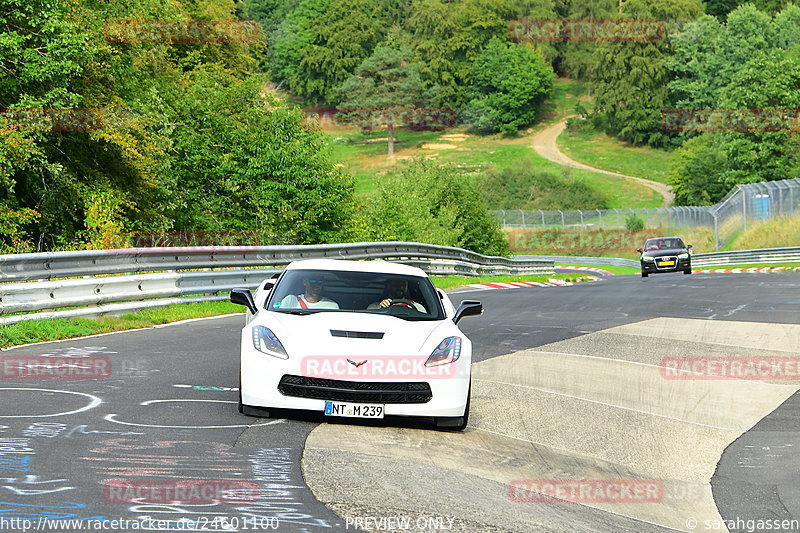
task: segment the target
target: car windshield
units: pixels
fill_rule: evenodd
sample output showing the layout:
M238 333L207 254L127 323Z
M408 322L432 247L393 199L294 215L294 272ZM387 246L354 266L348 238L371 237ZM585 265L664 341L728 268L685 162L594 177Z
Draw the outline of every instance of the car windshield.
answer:
M322 312L354 312L389 315L408 320L441 320L446 318L435 289L427 277L379 273L324 270L298 270L287 270L273 290L266 304L268 311L296 314L308 314Z
M680 238L656 238L647 240L645 244L644 251L649 251L669 249L682 249L686 247Z

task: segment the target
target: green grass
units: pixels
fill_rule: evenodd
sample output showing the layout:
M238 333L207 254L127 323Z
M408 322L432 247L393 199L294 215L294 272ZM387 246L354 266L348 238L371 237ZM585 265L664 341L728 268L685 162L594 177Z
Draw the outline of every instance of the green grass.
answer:
M612 274L619 275L640 274L640 268L620 266L604 265L582 264L578 265L570 263L562 266L573 266L590 267L602 269L612 273Z
M386 131L361 132L353 128L327 128L322 131L329 138L333 159L355 177L356 194L366 198L373 192L380 177L407 158L426 157L442 163L448 163L467 174L477 174L492 168L500 169L517 165L523 160L530 160L536 170L561 174L565 167L544 159L532 150L530 136L472 135L463 127L440 131L412 131L400 129L395 131L395 136L400 142L395 145L395 160L390 160L386 154L386 142L363 144L342 143L342 139L357 142L386 137ZM626 179L587 171L570 169L571 176L584 181L606 199L606 208L662 207L662 198L657 192ZM537 125L526 133L545 127L553 121L573 113L575 104L585 93L585 84L574 80L558 79ZM450 144L451 148L426 149L421 146L427 143ZM442 135L467 134L467 139L459 140L441 139ZM641 158L638 152L628 157ZM588 107L591 102L583 102Z
M374 191L377 178L395 164L387 158L387 142L377 142L366 144L352 144L374 139L386 138L386 131L360 132L352 128L327 129L323 132L329 137L332 157L354 176L356 193L362 195L366 195ZM395 155L401 157L411 154L416 154L422 144L435 141L444 132L424 131L395 130ZM351 142L341 142L346 140Z
M557 143L561 151L576 161L601 169L631 176L643 178L667 184L670 167L672 164L675 152L647 147L636 147L602 133L590 130L572 132L565 130L559 137Z
M591 110L593 103L585 98L587 91L585 82L564 78L559 78L555 80L552 93L542 107L543 111L538 118L537 122L552 122L560 120L575 113L575 105L581 99L583 99L583 105L587 110Z
M0 326L0 348L45 341L59 340L111 332L142 328L188 319L221 315L231 313L242 312L243 307L225 301L201 302L174 305L150 309L117 317L106 316L95 319L86 318L29 320L6 326Z
M541 282L545 282L551 279L558 279L570 282L576 282L591 275L591 273L581 274L574 274L514 275L481 276L477 277L455 276L431 276L431 279L436 287L445 290L457 288L465 285L483 283L512 282L532 281Z

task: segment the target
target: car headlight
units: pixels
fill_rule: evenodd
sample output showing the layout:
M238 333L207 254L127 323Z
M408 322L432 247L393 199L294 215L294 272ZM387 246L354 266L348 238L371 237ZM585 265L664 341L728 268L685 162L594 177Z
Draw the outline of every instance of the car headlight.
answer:
M647 262L654 262L655 260L655 258L650 256L642 256L642 261Z
M284 359L288 359L288 355L282 344L275 334L269 328L262 326L254 326L252 329L253 344L256 350L272 356Z
M687 253L681 253L678 255L678 259L687 259L689 258L689 254Z
M459 359L461 350L462 338L454 336L443 339L440 343L425 362L425 366L430 367L445 364L452 363Z

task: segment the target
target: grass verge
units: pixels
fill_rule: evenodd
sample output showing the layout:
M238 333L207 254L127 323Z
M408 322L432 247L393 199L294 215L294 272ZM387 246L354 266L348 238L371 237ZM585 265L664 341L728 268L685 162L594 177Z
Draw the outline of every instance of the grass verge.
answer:
M566 130L559 136L557 143L562 152L578 162L600 169L668 184L668 175L674 156L674 152L646 147L637 147L616 139L603 133L588 129L583 131L573 132Z
M608 265L600 265L582 264L578 265L574 264L567 264L561 266L572 266L589 267L602 269L612 273L612 274L619 275L640 274L640 269L635 267L616 266Z
M471 284L506 282L517 282L528 281L545 282L551 279L557 279L569 282L577 282L589 277L591 274L579 274L524 275L509 275L487 276L472 277L460 276L432 276L431 279L436 287L445 290L459 287Z
M4 348L31 343L66 339L104 333L149 327L187 319L215 316L231 313L242 312L243 307L225 301L201 302L171 305L118 316L106 316L94 319L88 318L29 320L6 326L0 326L0 348Z

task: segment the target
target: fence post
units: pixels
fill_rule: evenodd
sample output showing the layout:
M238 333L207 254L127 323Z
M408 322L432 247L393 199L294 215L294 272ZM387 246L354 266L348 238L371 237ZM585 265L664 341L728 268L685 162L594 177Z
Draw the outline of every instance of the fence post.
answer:
M578 210L580 215L581 222L581 226L584 226L584 218L582 210Z
M602 213L600 209L596 209L597 213L598 211L599 221L599 227L602 228L604 227L603 222Z
M743 193L741 186L739 186L739 190L741 194L742 198L743 221L743 231L746 231L747 227L747 210L746 205L747 195L744 191Z
M559 210L557 211L560 213L562 221L562 229L566 228L565 227L565 222L564 215L563 211Z
M522 228L525 228L525 216L524 211L520 209L519 211L521 215L521 224Z
M715 246L715 251L719 251L719 239L718 222L718 218L716 214L715 213L711 213L713 218L714 224Z
M545 218L544 213L542 210L539 210L541 215L542 221L542 228L544 229L545 225L546 226L545 222Z

